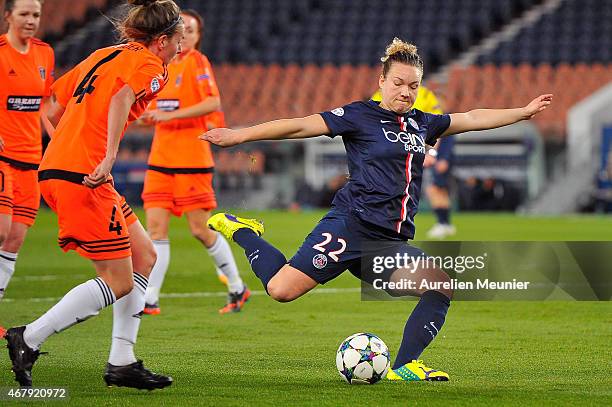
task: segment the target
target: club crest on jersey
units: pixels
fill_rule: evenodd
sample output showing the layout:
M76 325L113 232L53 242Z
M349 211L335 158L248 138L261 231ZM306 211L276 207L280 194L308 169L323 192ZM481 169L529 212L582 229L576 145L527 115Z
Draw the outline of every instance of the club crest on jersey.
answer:
M415 120L411 118L408 118L408 122L412 127L418 131L419 129L419 127Z
M182 81L182 74L179 74L176 79L175 84L176 87L179 87Z
M156 93L161 87L159 80L157 78L153 78L151 82L150 88L152 93Z
M320 254L316 254L313 258L313 265L318 269L323 269L327 264L327 256L324 254L318 253Z
M336 108L331 111L331 113L339 117L342 117L344 114L344 109L340 107L341 108Z
M40 75L42 80L45 80L46 78L46 69L43 67L39 66L38 69Z

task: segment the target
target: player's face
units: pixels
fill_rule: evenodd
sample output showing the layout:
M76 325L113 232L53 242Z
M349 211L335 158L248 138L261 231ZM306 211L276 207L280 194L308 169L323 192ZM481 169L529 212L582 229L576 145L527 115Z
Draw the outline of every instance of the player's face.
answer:
M422 73L420 68L402 63L394 62L387 73L386 77L381 76L379 79L379 85L381 89L382 100L380 105L384 108L392 111L398 114L403 114L409 111L416 100L419 86L421 81Z
M195 48L196 44L200 38L200 28L197 19L189 15L182 14L183 22L184 20L185 30L184 39L182 43L182 47L184 51L188 51Z
M20 40L26 40L34 36L39 27L41 14L41 3L37 0L17 0L14 4L13 11L5 13L5 17L9 25L9 30L13 32Z
M157 55L162 59L165 64L169 64L176 56L178 54L182 52L182 43L184 36L184 26L180 23L175 33L171 37L163 36L158 39L159 43L158 47L159 50Z

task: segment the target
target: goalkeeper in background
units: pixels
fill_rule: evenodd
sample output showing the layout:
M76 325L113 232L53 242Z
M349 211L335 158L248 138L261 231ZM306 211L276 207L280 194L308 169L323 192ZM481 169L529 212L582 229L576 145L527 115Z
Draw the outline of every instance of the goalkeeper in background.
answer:
M427 154L425 160L424 167L432 167L432 173L433 177L432 182L426 189L426 194L438 222L427 232L427 237L433 239L443 239L456 233L456 229L450 222L450 207L449 186L450 172L452 161L453 148L455 140L453 136L440 138L436 145L437 157ZM423 112L435 114L443 114L440 104L436 96L432 91L422 85L418 90L417 99L412 107ZM372 100L378 102L382 101L379 89L372 97Z

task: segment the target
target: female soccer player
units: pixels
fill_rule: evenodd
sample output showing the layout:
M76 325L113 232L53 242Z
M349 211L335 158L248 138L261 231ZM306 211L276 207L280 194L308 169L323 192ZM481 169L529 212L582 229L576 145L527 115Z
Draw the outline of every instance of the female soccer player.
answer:
M155 134L149 159L149 168L146 173L142 197L146 211L147 229L157 252L158 260L152 272L145 297L145 314L160 314L159 295L169 263L170 249L168 234L170 215L180 216L185 213L192 235L206 247L217 268L226 279L229 293L227 303L219 313L238 312L251 295L240 277L237 266L229 245L222 235L207 228L206 223L217 204L212 184L214 164L209 143L202 143L197 137L209 128L218 127L210 124L210 115L221 110L219 93L208 58L198 51L203 27L203 18L195 10L183 10L182 15L185 25L185 37L183 43L183 51L168 67L169 76L168 85L159 93L156 103L156 109L145 113L140 121L156 123Z
M42 0L6 0L5 5L4 16L8 24L8 32L0 37L0 119L0 298L1 300L15 269L15 264L29 227L33 225L40 204L40 193L36 171L42 155L41 130L41 107L44 101L50 94L50 88L53 82L54 56L53 49L47 44L34 37L40 22Z
M386 48L379 84L382 95L382 102L355 102L334 110L301 118L278 120L239 130L214 129L200 137L223 147L256 140L305 138L323 135L341 135L347 152L350 180L336 195L331 210L317 225L291 260L287 262L283 254L260 237L264 232L263 224L255 220L237 218L228 214L217 214L209 220L208 225L243 247L253 270L271 297L280 302L292 301L315 287L336 277L346 270L371 284L373 280L371 258L372 242L379 242L381 252L376 254L420 256L423 252L405 243L415 234L414 217L418 208L423 160L428 146L434 145L439 137L467 131L495 128L530 118L551 104L552 95L541 95L522 108L495 110L478 109L465 113L442 115L428 114L412 108L421 82L423 65L415 46L396 39ZM387 377L392 380L448 380L448 373L426 367L418 358L442 327L452 296L451 289L426 290L418 288L424 279L429 285L451 281L442 270L422 267L415 270L395 267L383 278L388 281L413 280L417 288L391 291L392 295L415 295L421 298L407 321L399 350L392 369Z
M114 189L110 175L122 136L128 123L138 118L167 81L167 65L180 50L184 29L178 6L171 0L129 0L133 6L117 26L127 43L97 50L53 85L53 96L63 113L40 165L39 176L41 191L45 200L58 215L60 247L65 251L75 250L84 257L92 260L98 276L75 287L41 317L28 325L9 329L5 335L16 380L23 386L32 386L31 370L43 342L51 335L98 314L101 309L114 303L112 345L104 377L107 384L145 389L163 388L173 383L171 378L150 372L135 358L134 351L148 277L156 259L152 243L138 219Z

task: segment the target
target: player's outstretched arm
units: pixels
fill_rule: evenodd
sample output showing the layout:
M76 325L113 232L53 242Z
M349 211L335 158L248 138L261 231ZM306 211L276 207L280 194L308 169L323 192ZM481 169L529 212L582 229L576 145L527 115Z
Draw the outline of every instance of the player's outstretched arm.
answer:
M450 114L451 122L449 128L442 134L445 136L470 131L482 130L496 128L512 124L523 120L527 120L544 110L551 104L553 94L545 94L537 97L524 107L511 109L478 109L463 113Z
M293 139L314 137L330 133L330 130L320 114L314 114L303 118L283 119L268 122L246 128L236 130L225 128L221 128L213 129L203 134L199 138L220 146L225 147L236 145L251 141L264 140L270 140Z

